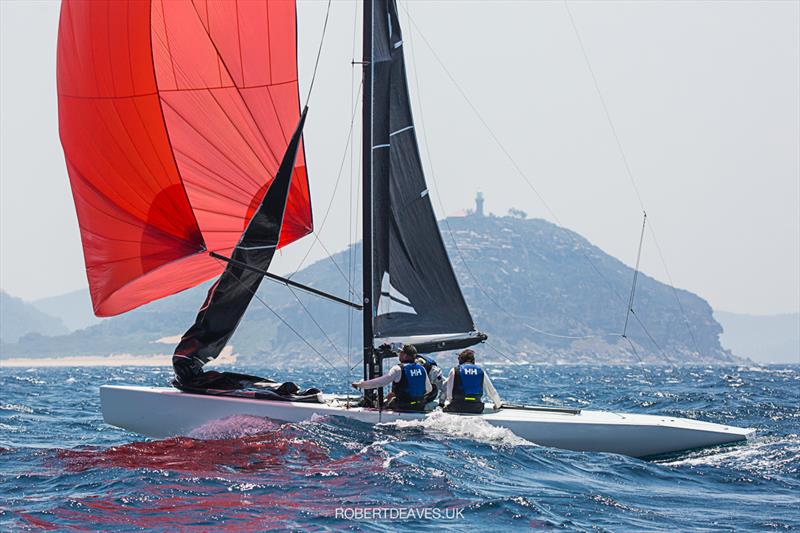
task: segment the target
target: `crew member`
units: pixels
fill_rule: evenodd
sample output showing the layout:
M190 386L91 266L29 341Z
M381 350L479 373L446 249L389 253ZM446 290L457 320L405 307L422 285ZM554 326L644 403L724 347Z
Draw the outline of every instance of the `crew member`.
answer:
M383 375L370 380L354 382L352 386L358 389L377 389L392 383L392 396L386 406L389 409L400 411L424 411L425 405L425 398L432 390L432 386L424 367L415 361L417 354L416 348L412 345L404 345L399 354L400 362Z
M483 395L486 394L493 403L496 410L502 406L502 401L495 389L487 373L479 366L475 364L475 354L473 350L467 349L458 354L458 366L450 371L447 381L446 392L446 398L448 402L443 411L461 413L482 413L484 408Z
M430 393L426 394L425 399L426 403L432 402L438 400L439 405L443 407L445 402L446 393L445 386L445 380L441 369L436 362L429 356L421 354L417 354L416 358L416 362L424 367L427 373L429 379L432 385L432 389Z

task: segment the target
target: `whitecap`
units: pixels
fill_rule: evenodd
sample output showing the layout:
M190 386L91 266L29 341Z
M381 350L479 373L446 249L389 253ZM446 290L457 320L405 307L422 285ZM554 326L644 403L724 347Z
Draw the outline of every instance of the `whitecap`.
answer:
M393 461L409 454L408 453L407 451L401 451L397 454L392 456L387 457L384 461L382 465L384 469L388 469L391 465L392 461Z
M726 449L712 449L700 450L685 457L661 463L665 466L679 467L684 466L696 466L725 467L743 470L767 476L782 470L785 465L795 460L800 450L800 440L796 434L778 438L767 438L755 440L745 445L741 445Z
M21 413L29 414L33 413L33 409L25 405L21 404L0 404L0 410L9 411L15 411Z
M480 417L470 416L464 416L446 413L442 411L435 411L423 419L407 420L401 420L377 425L392 426L402 429L409 428L416 428L453 437L470 439L486 443L516 446L533 446L534 444L516 435L510 429L494 426Z
M379 450L385 445L386 445L393 441L390 439L382 439L371 443L361 448L358 452L359 455L362 455L366 453L371 450Z

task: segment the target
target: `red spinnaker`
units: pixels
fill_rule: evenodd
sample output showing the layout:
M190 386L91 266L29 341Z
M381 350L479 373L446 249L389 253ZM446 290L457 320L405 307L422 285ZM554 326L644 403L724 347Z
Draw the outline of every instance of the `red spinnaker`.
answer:
M94 311L99 316L115 315L180 291L220 274L225 268L207 252L230 253L259 204L273 178L299 118L295 0L63 0L58 39L59 128L78 217ZM313 230L304 154L301 148L296 161L279 247L293 242Z

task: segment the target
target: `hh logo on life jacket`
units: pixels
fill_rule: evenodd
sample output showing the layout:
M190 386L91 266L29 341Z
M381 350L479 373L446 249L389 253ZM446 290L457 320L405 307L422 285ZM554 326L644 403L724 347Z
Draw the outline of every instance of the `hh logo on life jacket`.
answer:
M422 374L422 370L418 369L410 369L409 372L410 375L414 377L423 375Z
M470 375L478 375L478 370L474 368L465 368L464 371L465 374Z

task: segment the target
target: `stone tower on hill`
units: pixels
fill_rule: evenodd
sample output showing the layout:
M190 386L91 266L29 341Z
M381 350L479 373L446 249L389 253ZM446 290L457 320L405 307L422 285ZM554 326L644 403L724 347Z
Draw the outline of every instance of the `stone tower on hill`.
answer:
M484 217L484 197L482 192L477 192L475 201L476 205L475 211L475 215L479 217Z

